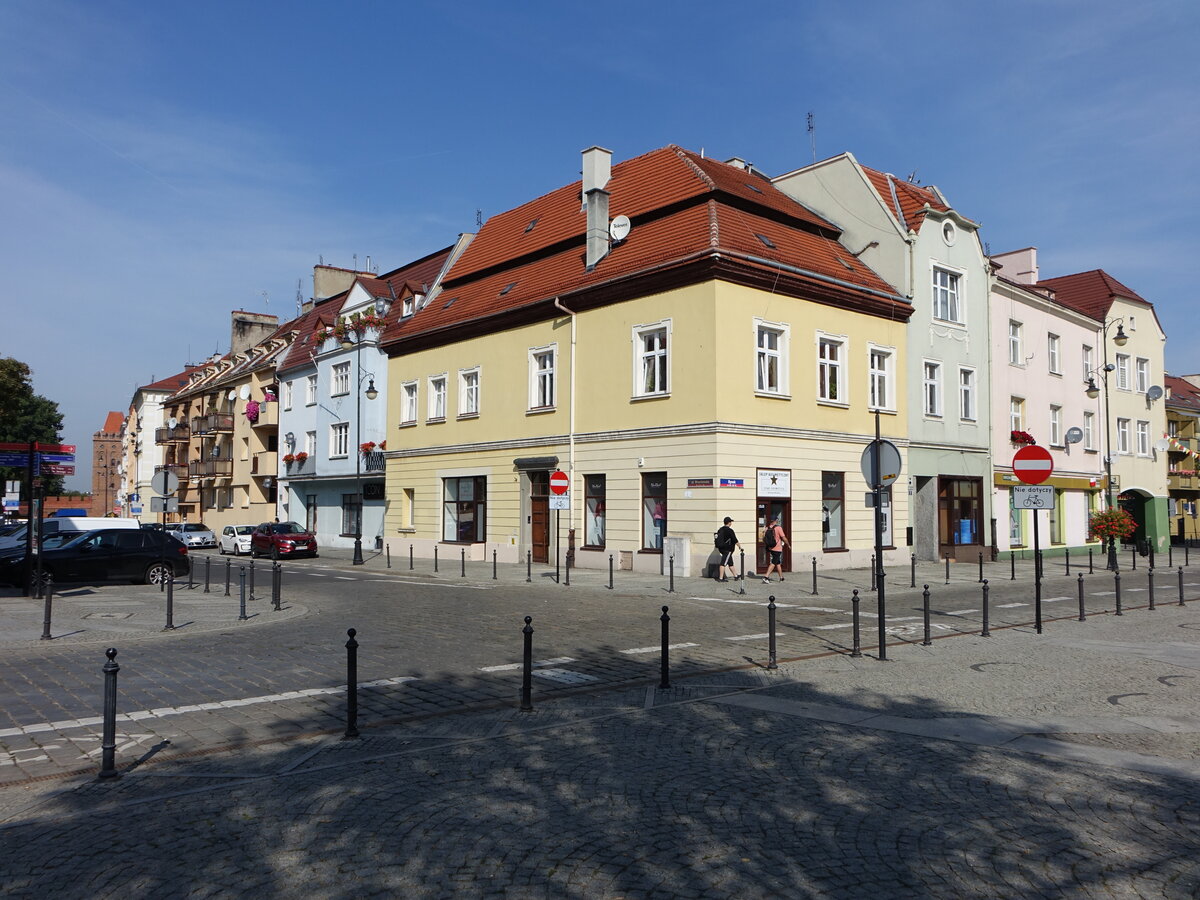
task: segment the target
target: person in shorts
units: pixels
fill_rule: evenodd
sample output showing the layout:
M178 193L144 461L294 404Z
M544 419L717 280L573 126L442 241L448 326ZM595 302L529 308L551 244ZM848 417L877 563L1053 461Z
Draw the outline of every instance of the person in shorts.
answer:
M723 525L716 534L717 549L720 554L720 560L716 580L726 582L732 577L736 580L742 577L736 574L733 563L734 551L742 549L736 533L730 526L734 520L726 515Z
M780 583L784 580L782 565L782 559L783 547L790 545L780 524L780 518L777 514L771 520L763 535L764 545L769 555L769 563L768 568L763 578L763 583L767 584L771 583L770 577L772 570L778 570Z

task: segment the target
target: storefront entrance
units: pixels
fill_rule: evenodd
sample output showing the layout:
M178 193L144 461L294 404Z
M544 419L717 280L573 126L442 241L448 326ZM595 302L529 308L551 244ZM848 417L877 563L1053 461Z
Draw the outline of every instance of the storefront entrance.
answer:
M530 481L530 508L531 542L530 547L533 563L549 563L549 542L550 523L549 500L549 471L531 471L527 473Z
M939 476L938 512L939 556L943 558L974 559L983 549L983 527L982 478Z
M789 544L781 548L783 553L782 564L785 571L791 571L790 543L791 539L791 500L783 498L758 498L756 510L756 524L757 536L755 541L757 574L765 573L769 563L768 552L763 543L763 534L768 524L775 515L780 515L780 523Z

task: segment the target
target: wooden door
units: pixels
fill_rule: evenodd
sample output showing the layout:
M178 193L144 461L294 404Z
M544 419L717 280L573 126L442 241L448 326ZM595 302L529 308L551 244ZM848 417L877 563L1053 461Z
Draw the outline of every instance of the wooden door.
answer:
M549 492L549 472L529 472L530 484L530 506L531 544L532 562L545 564L549 562L550 527Z

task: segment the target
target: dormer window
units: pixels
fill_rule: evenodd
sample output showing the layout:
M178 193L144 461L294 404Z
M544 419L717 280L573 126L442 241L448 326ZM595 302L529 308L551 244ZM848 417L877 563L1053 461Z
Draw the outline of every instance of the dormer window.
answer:
M414 315L415 305L415 298L412 296L408 296L402 302L402 317L408 317Z

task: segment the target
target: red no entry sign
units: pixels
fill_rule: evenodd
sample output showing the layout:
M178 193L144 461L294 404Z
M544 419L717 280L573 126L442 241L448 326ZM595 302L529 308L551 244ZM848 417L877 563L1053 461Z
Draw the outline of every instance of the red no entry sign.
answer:
M559 471L555 471L550 475L549 486L552 493L556 495L564 495L568 492L570 484L569 476L565 472Z
M1048 479L1053 471L1053 461L1050 452L1042 447L1035 445L1028 445L1017 451L1014 455L1012 463L1013 470L1018 479L1024 483L1033 485L1040 484Z

